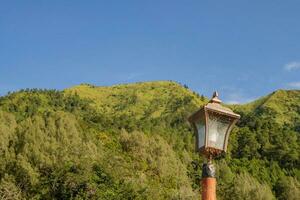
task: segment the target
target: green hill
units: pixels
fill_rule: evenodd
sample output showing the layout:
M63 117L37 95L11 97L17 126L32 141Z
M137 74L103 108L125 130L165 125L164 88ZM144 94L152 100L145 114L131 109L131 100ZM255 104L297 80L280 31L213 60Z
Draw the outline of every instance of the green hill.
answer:
M194 137L190 126L187 122L187 117L199 107L205 104L208 99L175 82L169 81L158 81L103 87L98 87L87 84L78 85L63 91L30 89L12 93L0 98L0 199L134 199L199 199L199 184L203 159L194 153ZM229 139L229 152L216 160L218 171L218 199L286 199L297 199L300 195L299 183L300 175L299 153L300 149L299 135L300 129L300 91L286 91L280 90L249 104L231 106L243 116Z
M277 123L282 124L287 123L285 124L294 125L300 122L300 94L299 90L278 90L266 96L247 104L243 105L238 105L234 107L241 112L246 113L252 113L259 117L273 117Z

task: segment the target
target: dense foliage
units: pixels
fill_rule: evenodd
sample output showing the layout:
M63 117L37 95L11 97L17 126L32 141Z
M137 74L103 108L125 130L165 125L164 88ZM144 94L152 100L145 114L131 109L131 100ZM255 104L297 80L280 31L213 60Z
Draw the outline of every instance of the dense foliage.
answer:
M107 87L97 87L85 84L62 91L29 89L12 93L0 98L0 199L129 199L156 199L199 199L199 186L202 158L194 152L194 139L191 128L186 120L187 116L208 100L173 81L130 84ZM216 160L218 172L218 199L230 200L249 199L282 199L296 200L300 195L300 165L299 161L300 147L300 91L277 91L250 104L231 106L243 116L230 137L229 152Z

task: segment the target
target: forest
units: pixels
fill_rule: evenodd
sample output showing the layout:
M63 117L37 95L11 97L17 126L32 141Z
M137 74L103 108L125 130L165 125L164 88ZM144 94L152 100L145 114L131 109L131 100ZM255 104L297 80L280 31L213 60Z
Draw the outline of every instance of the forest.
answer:
M72 199L137 200L193 200L200 199L200 191L201 169L204 158L194 151L195 138L191 127L187 120L188 116L201 106L208 102L209 98L190 90L188 86L172 81L156 81L100 87L88 84L82 84L64 90L26 89L10 93L0 97L0 199L10 200L17 199ZM236 105L227 105L240 114L241 118L230 135L227 153L220 156L215 160L218 181L217 194L218 200L300 200L300 90L277 90L248 104Z

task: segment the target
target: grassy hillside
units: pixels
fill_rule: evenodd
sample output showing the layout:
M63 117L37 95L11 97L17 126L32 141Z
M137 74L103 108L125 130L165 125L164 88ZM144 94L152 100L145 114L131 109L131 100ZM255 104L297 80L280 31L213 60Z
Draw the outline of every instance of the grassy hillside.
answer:
M64 91L44 90L25 90L9 94L0 98L0 198L5 199L173 199L199 199L199 184L201 173L202 158L194 153L194 138L191 128L186 119L195 110L206 103L208 99L175 82L160 81L102 87L98 87L87 84L72 87ZM258 199L296 199L300 196L299 191L300 169L299 160L300 144L299 139L300 91L277 91L248 105L237 105L233 108L241 114L242 118L230 137L229 152L216 160L218 171L218 199Z
M300 122L300 117L300 94L299 90L278 90L266 96L247 104L243 105L236 105L234 108L239 111L245 113L253 113L257 116L262 117L267 117L272 116L275 121L280 124L285 124L294 125Z
M169 112L171 110L176 112L182 102L184 104L188 103L194 105L202 105L207 100L204 98L198 98L197 94L180 86L176 82L161 81L156 82L147 82L135 84L117 85L110 87L96 87L91 85L85 84L73 87L65 90L66 93L77 94L82 98L93 100L94 107L99 111L110 115L119 114L117 115L128 114L137 119L141 119L144 117L157 118Z

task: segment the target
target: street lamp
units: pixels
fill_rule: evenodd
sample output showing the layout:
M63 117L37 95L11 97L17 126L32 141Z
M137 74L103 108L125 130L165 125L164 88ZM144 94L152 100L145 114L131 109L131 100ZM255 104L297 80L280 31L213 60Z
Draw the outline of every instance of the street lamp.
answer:
M205 156L208 160L208 163L203 164L202 173L202 200L216 200L216 188L215 169L212 163L212 158L226 151L228 142L229 135L234 125L238 120L240 116L232 111L232 110L221 105L221 101L218 97L218 93L214 92L212 99L208 103L191 115L188 119L192 126L194 130L196 138L196 152L198 152Z

